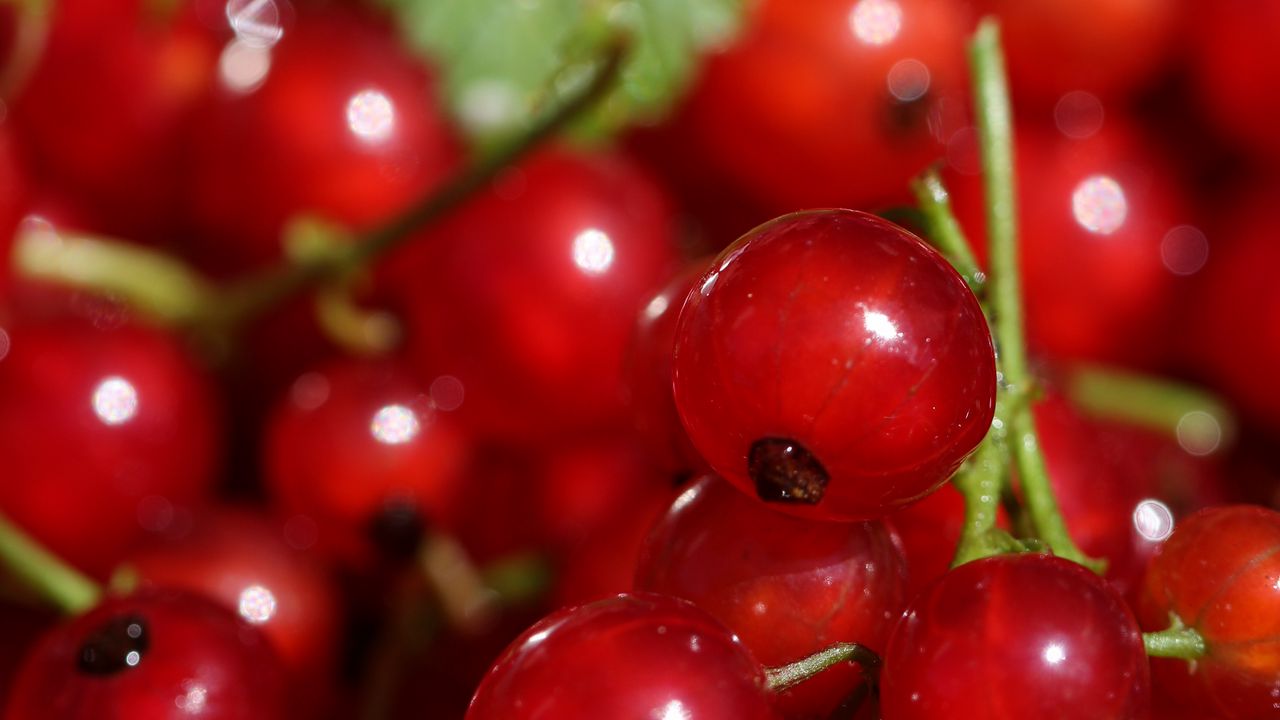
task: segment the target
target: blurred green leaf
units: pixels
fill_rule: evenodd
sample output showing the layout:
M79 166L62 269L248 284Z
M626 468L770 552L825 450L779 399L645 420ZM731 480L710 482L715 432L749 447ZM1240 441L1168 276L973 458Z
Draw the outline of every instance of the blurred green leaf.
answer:
M605 40L619 31L631 40L631 53L621 73L618 88L574 128L577 135L592 138L605 136L630 123L657 120L680 96L695 77L701 58L708 50L728 42L737 31L747 0L382 0L392 9L407 37L441 69L448 104L470 136L483 146L524 128L540 110L587 75Z

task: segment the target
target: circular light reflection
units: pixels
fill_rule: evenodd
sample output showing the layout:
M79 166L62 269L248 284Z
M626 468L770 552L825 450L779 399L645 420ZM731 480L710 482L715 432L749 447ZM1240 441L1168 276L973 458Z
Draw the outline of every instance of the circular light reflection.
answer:
M349 129L362 140L373 142L385 140L392 135L395 123L395 109L389 98L383 93L374 89L366 89L352 96L347 105L346 116Z
M1168 538L1172 532L1175 524L1173 515L1168 506L1158 500L1152 499L1145 499L1137 504L1132 515L1132 523L1137 533L1146 540L1152 542L1161 542Z
M247 621L253 624L261 624L270 620L275 614L277 607L277 602L273 593L268 589L259 585L253 585L244 589L240 594L238 602L238 612Z
M669 306L669 301L667 297L660 295L653 298L646 306L644 310L644 315L647 320L655 320L665 312Z
M1066 658L1066 651L1062 644L1058 643L1050 643L1045 648L1042 655L1045 661L1052 665L1057 665L1063 662Z
M1102 103L1095 95L1081 91L1073 91L1062 96L1054 107L1054 121L1058 130L1068 137L1075 139L1085 139L1097 133L1103 125L1105 113Z
M202 714L206 706L208 690L203 684L188 680L183 685L184 694L177 697L174 701L176 707L190 714Z
M855 36L861 41L869 45L880 46L890 43L898 36L901 30L903 15L901 7L895 0L861 0L850 10L849 25Z
M1209 255L1209 243L1205 234L1197 228L1187 225L1182 225L1169 230L1162 239L1160 249L1162 262L1168 270L1176 275L1185 276L1193 275L1204 267Z
M392 445L408 443L420 432L420 424L416 415L412 410L402 405L388 405L378 410L373 417L370 426L371 433L375 439L382 443Z
M95 389L92 399L92 406L96 415L104 424L115 426L127 423L135 417L138 409L139 401L138 394L135 388L130 382L119 376L111 376L101 381Z
M1176 426L1175 432L1178 443L1183 450L1194 456L1206 456L1217 450L1221 444L1223 432L1221 425L1214 415L1205 411L1195 410L1184 414L1179 420Z
M931 76L928 67L919 60L908 58L899 61L892 66L887 76L887 82L890 93L898 100L902 102L913 102L923 97L929 89L931 81Z
M1113 233L1123 226L1127 216L1127 201L1122 187L1113 179L1104 175L1095 175L1087 178L1077 185L1072 196L1072 211L1075 219L1079 225L1090 232L1106 235Z
M580 233L574 238L572 251L573 259L576 266L588 274L597 275L605 273L615 260L615 249L610 237L605 233L597 229L588 229Z
M236 39L226 45L220 55L218 65L219 78L224 87L234 92L243 94L251 92L261 86L271 68L271 54L268 49L246 43L240 39Z
M456 377L446 375L435 378L430 385L428 392L434 407L447 412L455 410L462 405L465 397L465 388L462 382Z
M330 383L324 375L316 372L308 372L298 377L290 388L290 400L298 408L304 410L315 410L326 402L330 393Z
M228 0L225 7L226 17L239 42L258 48L269 48L281 39L283 33L279 9L274 0Z

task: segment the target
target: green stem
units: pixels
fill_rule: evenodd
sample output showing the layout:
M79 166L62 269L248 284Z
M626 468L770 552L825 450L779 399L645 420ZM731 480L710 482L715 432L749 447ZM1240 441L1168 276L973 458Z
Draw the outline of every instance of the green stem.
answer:
M952 482L964 498L965 506L964 523L952 567L982 558L1024 549L1020 544L996 525L1006 471L1007 448L1004 443L1003 432L993 428L969 462L953 477Z
M24 276L79 288L88 288L106 296L119 298L141 312L163 323L184 325L194 323L215 306L216 290L196 272L178 260L146 248L89 236L64 234L50 226L38 224L24 229L15 240L13 254L15 266Z
M7 0L3 3L15 6L15 26L10 36L10 51L3 70L0 74L0 99L11 100L18 96L38 64L44 50L50 31L53 9L51 0Z
M0 515L0 563L25 587L35 592L52 605L69 615L79 614L96 604L102 592L95 582L59 559L28 536L4 517Z
M626 43L619 39L609 45L590 80L525 131L501 148L487 155L435 192L333 257L315 262L284 265L250 277L230 288L220 318L221 322L233 326L259 314L302 290L348 273L404 243L419 229L446 215L491 181L502 171L555 135L569 123L600 100L613 85L626 52Z
M1027 510L1037 535L1057 554L1100 571L1103 564L1086 556L1071 539L1052 490L1039 443L1030 406L1033 384L1026 352L1017 249L1017 211L1014 172L1012 117L998 23L990 17L981 21L969 48L977 112L977 121L983 170L990 265L989 295L994 317L995 342L1001 365L1003 391L1009 399L1008 430Z
M1143 642L1147 655L1152 657L1173 658L1193 661L1205 656L1207 652L1206 644L1200 633L1193 628L1185 626L1177 615L1171 615L1171 626L1164 631L1143 633Z
M948 193L936 168L931 168L910 182L922 215L928 236L964 279L974 293L980 295L985 289L986 275L980 268L962 229L952 212Z
M768 669L767 674L769 689L774 692L781 692L797 685L825 670L838 664L846 662L855 662L869 669L880 666L880 659L876 653L864 646L854 643L838 643L801 660L784 666Z
M1225 404L1211 394L1191 386L1110 368L1083 364L1072 367L1068 374L1067 392L1072 402L1092 415L1138 425L1163 433L1177 440L1189 452L1199 455L1207 454L1229 442L1235 427L1234 418Z

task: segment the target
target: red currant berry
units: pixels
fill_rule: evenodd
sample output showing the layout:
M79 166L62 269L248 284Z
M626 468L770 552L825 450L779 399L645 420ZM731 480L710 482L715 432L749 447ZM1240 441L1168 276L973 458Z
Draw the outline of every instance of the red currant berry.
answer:
M123 566L136 573L142 587L184 589L217 601L263 632L296 682L312 683L332 672L338 632L338 610L335 593L324 570L311 559L287 544L282 526L261 515L241 510L223 509L198 519L194 530L181 539L149 547L132 555Z
M1148 666L1141 635L1131 611L1104 580L1076 563L1046 555L1024 554L986 558L957 567L917 597L892 634L882 670L881 701L885 717L907 720L958 716L982 720L1048 717L1067 719L1144 718L1149 700Z
M196 0L183 0L158 7L144 0L68 0L49 6L51 26L38 62L13 103L12 118L33 161L33 173L85 203L102 231L134 238L157 238L173 221L184 154L180 150L185 123L215 80L220 33L203 25L197 17Z
M102 329L78 321L64 320L33 324L17 324L0 331L0 457L5 467L0 487L0 506L7 515L62 558L100 577L114 569L124 552L151 532L168 531L172 520L202 502L216 475L218 440L214 400L203 375L171 337L135 325Z
M275 720L287 716L283 675L276 657L262 634L223 607L201 597L171 590L109 600L90 612L49 632L27 657L5 707L4 720L77 720L82 718L163 720L196 717L231 720Z
M308 7L270 50L232 43L223 53L239 52L258 55L256 63L250 60L223 72L223 87L209 107L203 109L192 132L193 176L190 211L201 230L197 252L204 264L216 270L233 271L279 258L283 226L298 214L309 213L359 229L375 225L424 195L453 172L461 159L460 142L439 107L433 75L398 41L392 27L365 14L346 9ZM261 68L263 72L244 74L244 69Z
M1280 711L1280 512L1254 506L1228 506L1204 510L1180 522L1148 570L1139 611L1144 628L1151 631L1165 630L1174 616L1201 634L1207 653L1193 663L1173 659L1153 658L1152 669L1157 693L1168 694L1185 708L1194 708L1197 716L1230 719L1272 718Z
M1203 262L1203 233L1185 224L1188 205L1174 171L1142 142L1139 130L1111 117L1100 127L1063 131L1020 125L1017 130L1018 199L1022 242L1020 264L1025 290L1027 342L1033 352L1055 357L1149 365L1158 361L1169 344L1169 311L1176 276L1195 273ZM962 175L950 181L957 211L971 241L986 237L980 178Z
M342 360L298 378L273 415L267 435L265 474L280 513L315 525L320 549L355 565L380 555L391 557L414 553L427 524L447 519L453 511L469 451L469 440L426 388L393 361Z
M944 482L987 433L994 411L995 383L994 355L987 323L972 292L944 259L912 234L880 218L853 211L828 210L788 215L755 229L726 249L686 302L677 331L674 367L675 400L693 443L713 469L745 491L790 512L812 518L849 520L880 516L918 500Z
M669 209L659 187L621 155L589 155L557 148L544 151L512 170L490 190L476 198L426 239L420 258L412 262L414 277L405 283L412 350L426 377L447 377L461 384L465 399L458 413L481 433L523 442L626 420L621 388L623 365L633 321L644 303L673 272L677 259Z
M682 493L646 539L637 567L636 589L683 597L709 612L735 632L762 663L776 666L802 659L838 642L855 642L882 653L893 623L905 605L906 567L901 553L882 522L817 523L781 514L742 495L720 478L708 474ZM846 664L822 673L779 696L779 707L789 715L828 717L863 679L859 668Z
M742 643L712 617L686 601L653 594L632 594L560 611L540 621L508 647L480 684L466 716L468 720L531 720L540 719L681 717L696 720L716 718L773 719L780 717L772 707L763 669Z
M1027 102L1050 107L1069 92L1080 91L1104 98L1122 96L1152 79L1170 57L1182 15L1182 4L1163 0L977 0L974 4L979 14L994 14L999 18L1015 105Z
M688 474L705 465L681 424L674 400L672 368L677 322L685 300L707 268L708 262L690 264L645 304L632 337L629 354L626 391L635 428L662 469L678 474Z
M711 161L775 208L861 206L903 200L909 179L942 153L946 129L962 109L964 81L963 41L970 19L963 4L949 0L770 0L755 7L741 39L723 54L710 58L700 85L693 91L687 112L697 141Z

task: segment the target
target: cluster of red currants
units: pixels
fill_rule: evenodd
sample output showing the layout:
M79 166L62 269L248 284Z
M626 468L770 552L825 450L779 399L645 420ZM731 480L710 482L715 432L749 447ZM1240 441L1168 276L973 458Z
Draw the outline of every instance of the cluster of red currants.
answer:
M771 0L742 4L742 32L712 56L674 117L601 146L543 137L570 124L613 82L635 82L612 61L506 150L474 149L438 97L442 72L405 44L394 19L363 0L35 0L0 4L0 628L0 718L39 718L864 718L1280 718L1280 512L1280 382L1280 287L1268 280L1277 255L1267 212L1277 201L1280 5L1234 0ZM984 14L1000 20L1015 116L1001 115L1000 46L991 32L964 48Z

